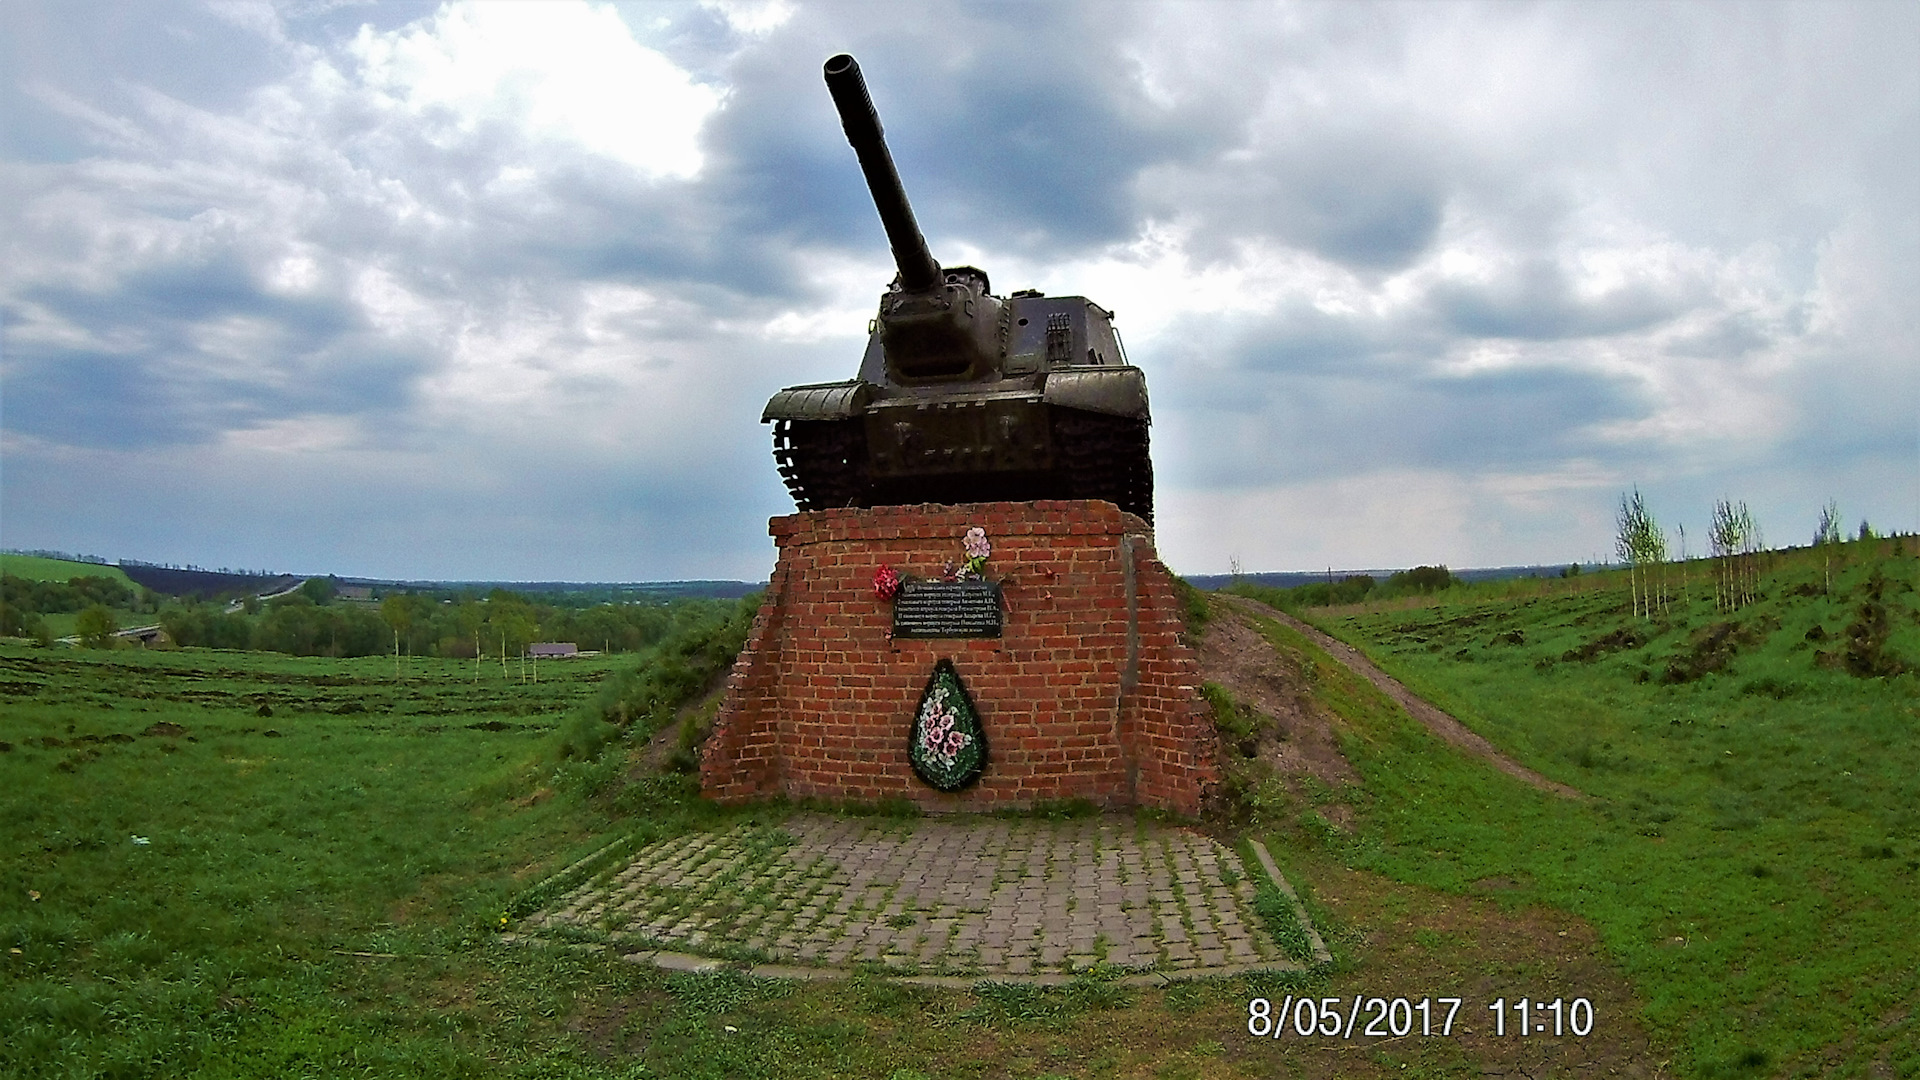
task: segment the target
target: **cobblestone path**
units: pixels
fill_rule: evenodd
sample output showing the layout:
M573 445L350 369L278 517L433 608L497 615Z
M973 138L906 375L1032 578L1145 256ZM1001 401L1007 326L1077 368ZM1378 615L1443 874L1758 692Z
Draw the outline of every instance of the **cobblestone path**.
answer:
M536 938L575 928L606 934L611 947L639 958L667 949L683 967L689 953L750 963L841 969L869 961L917 975L1050 980L1103 963L1151 978L1225 974L1257 968L1297 968L1270 939L1253 910L1255 875L1234 852L1195 832L1112 817L1055 822L972 818L870 819L800 813L778 827L744 825L727 832L682 836L643 848L627 864L575 888L522 926Z

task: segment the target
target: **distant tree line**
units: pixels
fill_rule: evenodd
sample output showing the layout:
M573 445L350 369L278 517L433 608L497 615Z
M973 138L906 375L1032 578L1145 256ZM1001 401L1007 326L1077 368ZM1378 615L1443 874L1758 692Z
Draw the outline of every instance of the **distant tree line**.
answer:
M1459 582L1444 565L1417 567L1390 575L1384 584L1368 574L1348 575L1335 582L1315 582L1289 588L1278 588L1245 582L1228 586L1224 591L1256 599L1282 610L1294 611L1306 608L1358 603L1364 600L1379 600L1411 595L1426 595L1454 587Z
M721 610L731 611L737 601L694 599L662 603L602 604L584 608L559 607L500 588L483 598L441 599L414 593L390 593L376 603L335 600L322 579L312 579L300 590L236 612L211 604L175 604L161 610L159 623L176 645L264 650L294 654L344 657L388 654L458 658L517 658L533 641L571 641L584 650L630 652L650 647L676 630Z
M47 549L21 549L7 548L0 549L0 553L49 559L59 561L85 563L100 565L111 565L109 560L101 556L86 554L76 554Z
M648 648L676 632L735 608L737 600L694 598L580 605L578 593L555 603L499 588L483 596L392 591L374 603L338 599L335 584L327 578L308 579L298 591L264 601L250 598L238 605L161 596L113 578L90 576L59 582L0 575L0 636L26 636L50 640L43 615L78 613L76 632L87 645L109 644L118 624L112 612L150 613L176 646L273 651L291 654L344 657L388 654L466 658L519 656L533 641L571 641L584 650L631 652Z

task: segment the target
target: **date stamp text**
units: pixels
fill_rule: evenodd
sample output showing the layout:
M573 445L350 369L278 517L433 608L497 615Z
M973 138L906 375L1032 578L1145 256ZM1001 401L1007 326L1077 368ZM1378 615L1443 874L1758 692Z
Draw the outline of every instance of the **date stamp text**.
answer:
M1486 1024L1473 1026L1473 1031L1498 1037L1551 1036L1586 1037L1596 1024L1593 1003L1585 997L1544 1000L1499 998L1482 1009L1459 997L1383 997L1358 994L1347 997L1288 996L1280 1001L1257 996L1248 1003L1247 1034L1258 1038L1311 1037L1346 1039L1364 1038L1455 1037L1468 1032L1468 1017L1484 1017Z

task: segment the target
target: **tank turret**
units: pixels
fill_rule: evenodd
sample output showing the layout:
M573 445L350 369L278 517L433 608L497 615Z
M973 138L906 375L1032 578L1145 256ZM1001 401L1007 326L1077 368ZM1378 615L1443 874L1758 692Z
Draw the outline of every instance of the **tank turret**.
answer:
M899 272L881 301L858 376L849 381L785 388L770 400L761 419L774 424L775 458L799 509L937 502L1083 498L1104 499L1152 521L1152 474L1148 448L1149 417L1144 373L1128 363L1109 312L1083 297L1047 297L1031 289L995 297L985 272L968 266L941 267L919 231L857 62L843 53L827 60L824 76L881 218Z

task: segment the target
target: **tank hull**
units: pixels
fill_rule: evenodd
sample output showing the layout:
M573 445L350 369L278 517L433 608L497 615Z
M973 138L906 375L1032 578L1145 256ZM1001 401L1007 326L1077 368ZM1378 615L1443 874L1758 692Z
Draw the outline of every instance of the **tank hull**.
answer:
M782 478L799 509L1034 499L1100 499L1152 521L1153 481L1146 420L1053 405L1034 397L899 404L873 408L863 415L838 419L775 419L775 455Z

